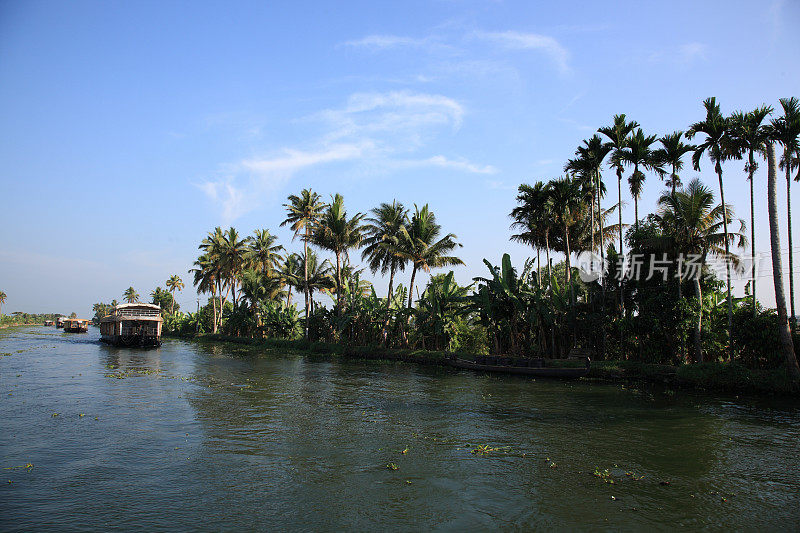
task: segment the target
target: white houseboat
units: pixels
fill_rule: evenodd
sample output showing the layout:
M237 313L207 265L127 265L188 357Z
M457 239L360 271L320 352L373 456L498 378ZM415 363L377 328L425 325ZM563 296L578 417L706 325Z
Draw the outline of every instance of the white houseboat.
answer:
M100 320L101 341L117 346L132 346L145 347L160 346L160 341L163 320L161 316L161 309L158 305L143 303L125 303L112 308L111 313Z

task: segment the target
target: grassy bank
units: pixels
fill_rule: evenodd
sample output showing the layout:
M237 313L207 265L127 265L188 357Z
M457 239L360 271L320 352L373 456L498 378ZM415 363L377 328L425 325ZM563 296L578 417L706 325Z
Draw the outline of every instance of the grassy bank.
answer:
M660 384L676 388L739 394L800 396L800 385L791 382L783 369L769 370L754 370L737 363L710 363L676 366L651 364L631 361L593 361L589 375L584 380L599 382L645 383ZM256 339L209 334L205 335L166 335L171 337L191 339L203 342L223 342L249 346L269 352L288 351L336 357L375 360L400 361L418 364L448 366L447 360L451 354L447 352L403 349L389 349L380 347L348 346L337 344L302 340L266 339Z

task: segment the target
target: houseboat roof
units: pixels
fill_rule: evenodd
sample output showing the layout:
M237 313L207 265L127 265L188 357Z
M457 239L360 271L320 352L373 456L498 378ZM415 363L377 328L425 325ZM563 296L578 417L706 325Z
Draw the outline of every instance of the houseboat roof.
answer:
M125 303L116 305L115 309L135 308L139 307L140 308L161 309L160 305L147 303L142 303L136 302L134 303Z

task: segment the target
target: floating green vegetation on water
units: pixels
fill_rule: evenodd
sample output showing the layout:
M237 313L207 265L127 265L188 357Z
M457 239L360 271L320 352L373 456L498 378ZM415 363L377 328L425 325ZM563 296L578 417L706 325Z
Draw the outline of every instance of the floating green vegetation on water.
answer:
M81 418L85 416L85 414L83 413L79 413L79 417L81 417Z
M8 470L19 470L24 469L28 472L32 471L34 468L34 464L29 462L24 465L10 467L6 467L3 469Z
M474 455L486 456L487 455L509 455L512 451L510 446L502 446L494 447L487 444L479 445L470 452Z
M549 464L549 468L553 469L557 468L557 464L554 462L550 462Z
M613 484L615 483L612 475L608 469L600 470L597 466L593 472L593 476L602 479L606 483Z
M0 356L10 356L13 354L9 352L2 352L1 354L0 352Z
M55 417L59 416L60 413L55 412L57 413L52 413L51 417Z
M391 462L386 465L386 467L387 469L395 471L399 469L399 468L395 463Z
M412 484L412 481L410 480L405 480L405 483L408 484Z
M400 452L402 455L406 455L407 454L409 450L408 446L407 446Z
M624 474L632 479L632 480L637 481L641 480L644 478L644 474L637 476L635 472L629 471Z

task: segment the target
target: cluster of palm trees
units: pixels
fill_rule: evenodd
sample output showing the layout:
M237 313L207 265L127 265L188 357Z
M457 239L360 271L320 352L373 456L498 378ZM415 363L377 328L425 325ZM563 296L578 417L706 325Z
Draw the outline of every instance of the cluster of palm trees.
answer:
M191 270L198 293L210 293L212 297L214 332L222 322L222 310L229 295L232 307L237 308L237 289L244 293L252 308L260 299L275 300L285 298L288 306L293 289L304 294L305 333L308 337L308 321L314 311L314 291L324 292L334 297L336 314L341 317L347 305L347 287L360 271L351 264L349 255L355 249L363 248L361 256L373 273L389 274L389 301L393 293L396 274L410 266L412 270L408 293L408 308L413 304L413 289L417 272L463 263L450 253L460 245L452 233L443 235L435 216L427 205L415 208L413 213L399 202L385 203L365 214L349 215L340 194L333 195L329 203L324 202L318 193L305 188L299 195L290 195L285 206L287 215L281 225L288 225L303 242L303 253L285 253L285 249L268 230L259 230L251 237L241 237L234 227L224 231L218 227L203 240L199 247L202 253ZM312 247L331 253L334 259L320 261Z
M733 211L725 201L722 163L729 160L743 160L746 177L750 182L750 244L752 253L755 245L754 176L760 159L767 159L776 142L784 148L779 165L785 172L787 187L786 217L789 229L789 292L791 324L795 324L790 185L794 169L794 180L800 180L800 105L797 98L780 99L781 115L769 120L774 111L770 106L761 106L751 111L739 111L725 117L714 97L704 101L705 118L691 125L685 133L678 131L661 137L645 134L639 124L622 114L614 116L612 124L598 129L598 133L582 143L564 167L567 176L547 182L520 186L517 207L512 211L513 227L520 231L511 238L536 248L537 258L543 249L548 257L548 279L551 279L549 253L552 249L564 253L566 261L565 282L570 285L570 254L599 249L604 266L607 247L615 233L618 237L618 248L608 250L622 257L624 224L620 207L622 200L622 181L626 174L630 192L634 202L634 232L638 232L640 221L638 203L648 174L662 179L669 190L659 199L659 213L655 216L662 229L672 240L673 251L718 255L726 264L727 322L728 347L731 346L733 303L731 292L731 268L737 261L730 248L732 243L745 244L743 222L738 232L727 227L733 220ZM718 178L721 205L713 205L713 194L696 180L682 190L680 176L687 154L698 172L705 156L709 159ZM609 210L601 207L606 190L602 174L604 165L610 168L617 176L617 201ZM755 280L756 274L754 261L751 271L752 311L756 314ZM772 250L779 250L777 222L771 230ZM613 209L618 211L617 225L610 227L604 223ZM782 293L783 285L778 268L775 279L776 292ZM618 291L620 310L625 306L624 289ZM604 291L606 284L601 277L601 286Z

